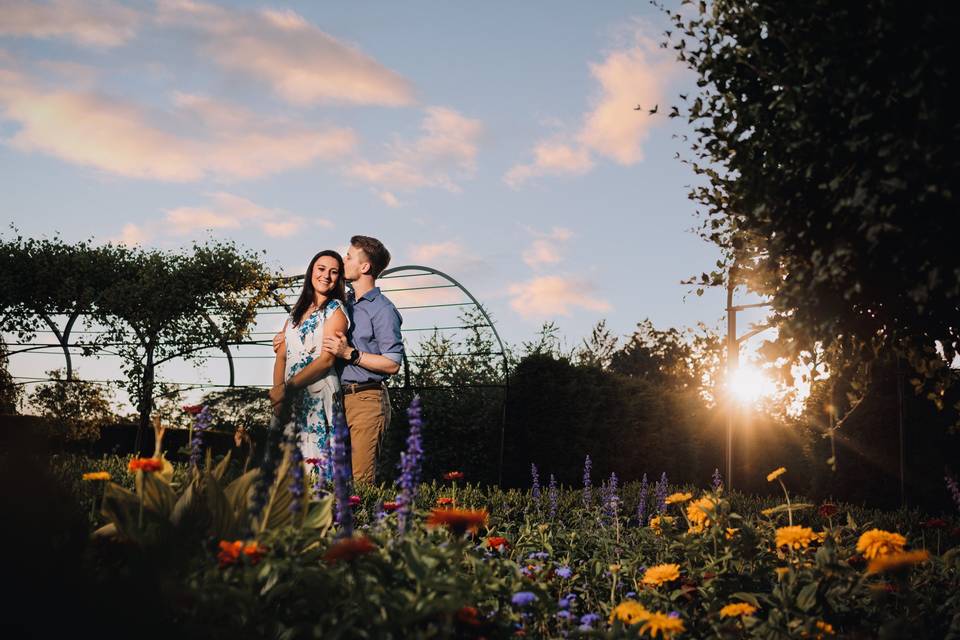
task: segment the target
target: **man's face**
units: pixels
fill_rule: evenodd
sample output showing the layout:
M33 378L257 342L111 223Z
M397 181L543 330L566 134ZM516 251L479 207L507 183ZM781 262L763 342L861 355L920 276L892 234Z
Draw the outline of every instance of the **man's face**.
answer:
M353 282L360 278L364 271L364 265L369 265L368 258L362 249L351 245L348 249L344 257L344 277L346 281Z

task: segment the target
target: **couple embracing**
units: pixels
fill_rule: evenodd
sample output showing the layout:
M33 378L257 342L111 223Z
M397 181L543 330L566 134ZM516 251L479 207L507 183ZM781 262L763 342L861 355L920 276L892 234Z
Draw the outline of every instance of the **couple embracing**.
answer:
M294 430L299 434L299 447L304 459L316 461L326 479L332 478L333 415L341 401L349 429L352 468L354 480L373 482L382 436L390 422L391 406L384 381L399 370L403 356L400 313L376 285L376 278L389 266L390 254L379 240L365 236L354 236L344 257L334 250L321 251L312 258L306 271L302 291L283 328L273 341L276 354L270 398L276 411L287 396L292 402L292 424L288 426L288 433Z

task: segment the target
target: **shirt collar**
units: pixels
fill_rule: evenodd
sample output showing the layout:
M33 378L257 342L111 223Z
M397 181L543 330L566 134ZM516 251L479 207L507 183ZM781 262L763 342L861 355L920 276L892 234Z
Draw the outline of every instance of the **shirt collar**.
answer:
M357 300L364 300L373 301L381 295L379 287L375 287L369 291Z

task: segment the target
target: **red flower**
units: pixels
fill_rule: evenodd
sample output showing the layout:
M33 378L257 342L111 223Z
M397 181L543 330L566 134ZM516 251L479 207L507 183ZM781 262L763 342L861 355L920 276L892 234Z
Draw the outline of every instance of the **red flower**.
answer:
M321 459L317 458L307 458L303 460L305 463L316 466L320 464L321 463Z
M245 544L239 540L232 542L222 540L219 544L218 562L221 568L238 563L241 557L245 556L252 565L257 564L267 550L256 542Z
M200 413L203 409L203 405L183 405L182 408L183 411L191 415L196 415Z
M357 495L353 495L349 497L349 505L352 507L359 505L361 502L361 498Z
M829 503L824 503L819 507L818 512L821 517L829 518L836 514L839 510L836 504Z
M508 541L505 537L493 536L495 537L488 537L486 541L488 546L492 549L497 549L501 547L510 548L510 545Z
M453 534L460 535L468 531L475 533L487 522L488 514L486 510L435 509L433 509L427 520L427 526L446 526Z
M383 503L383 507L384 511L389 512L393 512L399 508L399 503L392 501L388 501Z
M327 551L324 555L324 560L329 563L333 563L341 560L351 561L360 556L374 551L377 547L366 536L360 535L355 537L342 539L334 543Z
M129 462L128 467L129 471L133 472L139 470L145 472L155 472L162 471L163 467L163 463L161 460L153 458L134 458Z
M450 497L438 497L435 503L439 506L449 506L453 504L453 499Z
M457 621L464 624L472 626L478 626L483 623L479 618L479 612L477 608L470 606L463 606L457 611L456 616Z
M848 559L848 563L852 566L862 565L865 564L865 558L858 554L852 556Z
M444 474L443 477L444 479L449 481L454 480L459 480L464 478L463 472L457 471L452 471Z
M947 521L941 518L930 518L919 525L924 528L937 529L945 529L948 525Z

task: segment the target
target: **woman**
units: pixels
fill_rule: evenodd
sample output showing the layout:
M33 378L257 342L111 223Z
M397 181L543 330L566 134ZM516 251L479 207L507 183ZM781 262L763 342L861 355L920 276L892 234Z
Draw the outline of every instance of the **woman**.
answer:
M332 472L331 458L332 442L332 418L340 387L333 354L323 351L323 338L347 332L349 321L344 304L343 260L337 251L327 250L317 254L312 258L305 274L303 288L298 300L284 326L285 347L277 352L270 395L276 412L287 394L292 394L292 423L285 428L288 436L296 436L303 458L322 461L326 477L330 479Z

